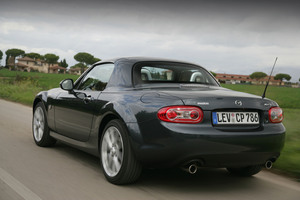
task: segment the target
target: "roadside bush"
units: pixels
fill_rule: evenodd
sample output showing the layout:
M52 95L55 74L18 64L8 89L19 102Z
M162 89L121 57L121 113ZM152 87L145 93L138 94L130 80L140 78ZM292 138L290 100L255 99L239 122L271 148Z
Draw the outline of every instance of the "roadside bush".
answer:
M38 87L38 85L39 87L38 82L36 77L30 77L30 76L28 77L22 76L18 74L19 75L16 75L14 82L18 84L22 84L34 86Z

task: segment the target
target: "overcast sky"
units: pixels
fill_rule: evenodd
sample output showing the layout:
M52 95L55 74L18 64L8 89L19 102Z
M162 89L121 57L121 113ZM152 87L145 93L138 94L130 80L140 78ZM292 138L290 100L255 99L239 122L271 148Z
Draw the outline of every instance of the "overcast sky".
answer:
M219 73L232 73L248 75L255 71L262 71L269 74L275 58L279 57L274 73L289 73L296 82L300 77L300 2L286 0L276 1L210 0L204 1L182 0L178 1L166 0L162 2L155 0L142 0L138 1L128 0L109 1L99 0L74 0L70 1L62 0L0 0L0 50L4 53L9 48L20 48L28 52L36 52L41 54L52 53L59 55L61 59L66 59L69 65L77 64L73 57L77 52L87 52L101 59L123 56L147 56L177 59L196 63L203 66L209 70ZM4 64L5 57L1 63Z

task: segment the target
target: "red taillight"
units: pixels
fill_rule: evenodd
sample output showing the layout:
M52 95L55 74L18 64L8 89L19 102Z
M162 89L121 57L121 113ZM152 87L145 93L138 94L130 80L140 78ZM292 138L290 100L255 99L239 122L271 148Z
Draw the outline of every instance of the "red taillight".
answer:
M283 112L281 108L279 107L273 107L269 109L269 121L273 123L278 123L282 122L284 117L283 116Z
M203 119L203 112L199 107L189 106L171 106L169 107L165 107L159 110L157 115L160 120L168 122L179 123L198 123L202 121Z

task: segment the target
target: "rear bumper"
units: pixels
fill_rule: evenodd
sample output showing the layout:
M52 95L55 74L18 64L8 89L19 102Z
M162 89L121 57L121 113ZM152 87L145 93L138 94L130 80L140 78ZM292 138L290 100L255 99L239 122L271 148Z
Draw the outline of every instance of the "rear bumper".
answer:
M170 167L179 166L192 160L201 160L204 167L230 167L263 164L270 159L274 161L278 158L283 147L285 139L285 127L281 124L267 124L260 131L227 132L216 129L209 124L194 125L188 124L177 124L162 122L158 122L154 120L152 123L135 124L138 126L130 131L137 130L140 134L136 132L132 134L132 142L137 159L146 167Z

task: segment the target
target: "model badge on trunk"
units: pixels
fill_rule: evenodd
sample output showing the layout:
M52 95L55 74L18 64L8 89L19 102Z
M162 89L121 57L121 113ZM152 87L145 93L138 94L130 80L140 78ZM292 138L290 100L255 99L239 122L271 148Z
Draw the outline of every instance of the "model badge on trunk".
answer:
M235 103L236 105L241 106L242 106L242 101L238 100L236 100Z
M199 102L196 104L201 105L209 105L209 102Z

